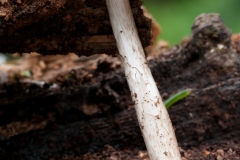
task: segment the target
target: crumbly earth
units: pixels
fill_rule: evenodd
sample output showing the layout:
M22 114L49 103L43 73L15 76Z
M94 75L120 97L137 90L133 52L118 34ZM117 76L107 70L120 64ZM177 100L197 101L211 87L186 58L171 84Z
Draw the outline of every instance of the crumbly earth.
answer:
M97 159L101 160L105 159L114 160L118 159L141 160L149 159L138 124L130 94L119 59L103 55L98 55L91 57L78 57L73 54L65 56L41 56L37 54L23 55L23 58L0 67L0 107L0 159L18 159L82 160ZM169 112L175 131L183 160L235 160L240 159L240 91L240 54L240 34L231 36L230 32L223 23L217 14L204 14L196 18L191 36L182 45L173 47L166 50L166 46L159 46L157 53L153 57L149 57L149 64L161 94L164 99L185 88L191 88L192 92L190 96L171 107Z
M117 55L117 50L116 43L113 34L109 17L105 0L27 0L0 0L0 49L1 53L13 53L17 52L22 53L37 52L43 55L66 54L70 52L73 52L80 56L89 56L91 55L105 53L109 55ZM151 39L151 19L145 17L142 9L141 8L142 4L141 0L129 0L138 32L143 46L146 47L150 45Z

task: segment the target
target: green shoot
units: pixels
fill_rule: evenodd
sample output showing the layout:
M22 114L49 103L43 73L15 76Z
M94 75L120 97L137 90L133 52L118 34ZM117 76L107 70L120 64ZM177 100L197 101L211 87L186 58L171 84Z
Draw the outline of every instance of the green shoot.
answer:
M25 70L21 72L20 75L25 77L29 77L28 78L32 76L31 71L29 70Z
M186 89L184 90L183 90L175 94L169 98L165 101L164 102L166 108L169 109L172 105L188 96L188 94L189 96L192 90L190 89Z

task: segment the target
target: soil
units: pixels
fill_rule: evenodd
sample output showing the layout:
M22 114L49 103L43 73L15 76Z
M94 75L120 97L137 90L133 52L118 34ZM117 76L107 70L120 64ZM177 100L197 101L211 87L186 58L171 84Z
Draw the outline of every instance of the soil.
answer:
M117 50L116 43L113 34L105 0L26 0L19 0L15 1L11 0L0 0L0 49L1 53L16 53L14 52L24 53L37 52L43 55L66 54L72 52L80 56L88 56L101 53L105 53L109 55L117 55ZM142 9L141 8L142 4L141 0L129 0L130 4L142 44L145 47L149 46L151 41L151 19L145 17Z
M70 160L107 159L112 160L121 159L138 160L149 159L145 146L138 124L131 96L121 64L118 58L104 55L98 55L79 58L73 54L62 56L42 56L36 53L23 55L22 59L13 61L0 67L0 140L0 159L31 159ZM240 159L240 91L240 76L240 34L231 36L230 32L223 23L217 14L202 14L195 20L192 35L180 45L167 49L161 45L149 59L149 65L164 100L182 89L188 88L192 89L191 95L180 101L168 110L173 124L183 159L198 160L235 160Z

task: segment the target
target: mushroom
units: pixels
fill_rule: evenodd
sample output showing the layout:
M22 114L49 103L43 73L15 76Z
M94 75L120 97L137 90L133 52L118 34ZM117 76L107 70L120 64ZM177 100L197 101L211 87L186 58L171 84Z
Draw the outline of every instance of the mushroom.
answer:
M113 31L117 44L118 49L122 63L124 67L126 77L131 93L134 104L135 102L135 107L139 123L148 152L150 159L155 160L180 160L181 158L179 151L177 142L173 128L167 111L163 103L155 82L153 78L146 59L142 45L141 45L133 17L132 12L130 5L129 0L106 0L106 2Z

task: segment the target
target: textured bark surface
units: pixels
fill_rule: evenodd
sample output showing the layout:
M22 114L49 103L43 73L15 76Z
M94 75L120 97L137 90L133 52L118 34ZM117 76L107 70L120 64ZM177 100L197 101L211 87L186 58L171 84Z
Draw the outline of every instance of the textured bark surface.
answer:
M7 53L13 53L17 52L24 53L37 52L44 55L53 54L66 54L70 52L73 52L79 55L89 55L103 53L114 55L117 53L115 40L113 35L105 2L104 0L77 0L79 1L71 0L20 0L16 1L8 0L0 0L0 52ZM148 46L150 44L151 36L151 20L145 17L141 8L142 4L140 0L130 0L132 10L141 40L144 47Z

